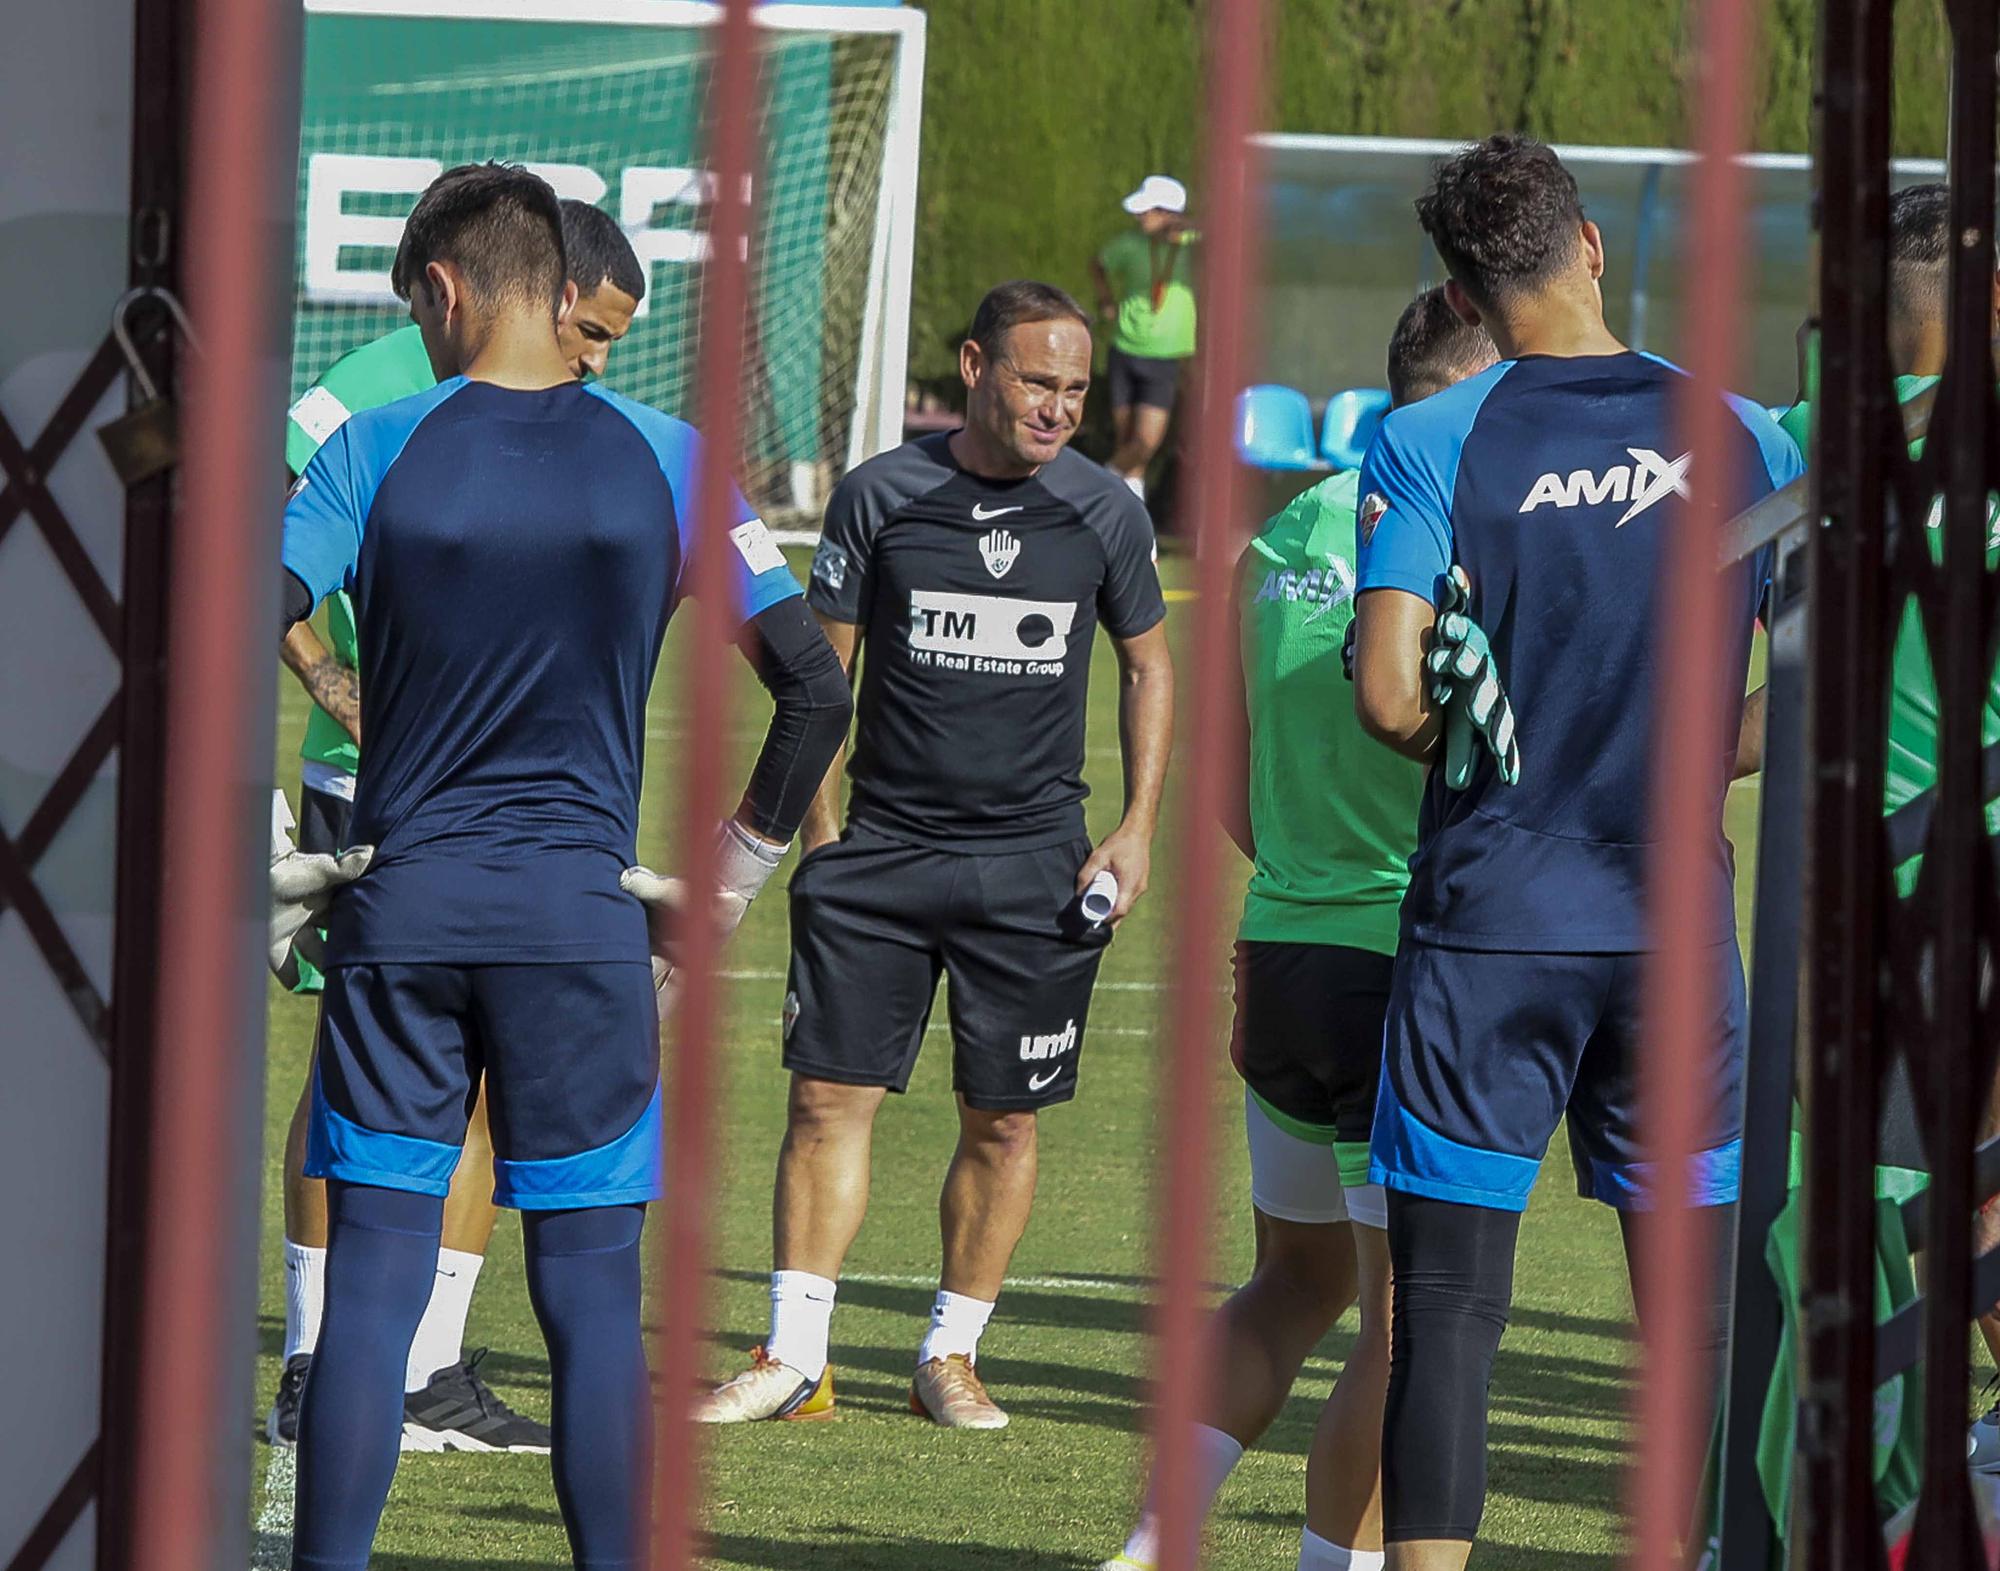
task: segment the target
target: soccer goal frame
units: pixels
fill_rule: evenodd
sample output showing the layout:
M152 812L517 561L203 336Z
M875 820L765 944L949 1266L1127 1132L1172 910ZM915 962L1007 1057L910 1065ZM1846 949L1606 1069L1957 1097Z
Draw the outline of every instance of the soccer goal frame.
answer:
M775 3L755 6L752 22L760 34L810 34L884 37L894 40L896 52L885 119L887 124L854 381L854 410L843 466L848 469L902 441L926 43L926 15L920 10L902 6ZM720 27L724 8L707 0L303 0L307 14L452 20L608 24L682 30Z

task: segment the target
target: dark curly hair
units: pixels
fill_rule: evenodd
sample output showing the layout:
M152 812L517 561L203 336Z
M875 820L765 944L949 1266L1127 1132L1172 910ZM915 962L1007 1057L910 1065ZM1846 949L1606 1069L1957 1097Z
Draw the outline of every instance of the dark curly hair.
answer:
M562 216L554 191L531 171L516 165L492 162L454 167L440 174L420 197L407 222L392 269L392 288L406 301L432 261L448 261L460 269L472 293L486 302L505 300L547 309L552 319L561 305L567 278Z
M1521 134L1495 134L1462 150L1436 167L1429 186L1415 204L1417 216L1454 279L1481 305L1498 305L1514 295L1542 284L1575 258L1584 214L1575 180L1548 145Z

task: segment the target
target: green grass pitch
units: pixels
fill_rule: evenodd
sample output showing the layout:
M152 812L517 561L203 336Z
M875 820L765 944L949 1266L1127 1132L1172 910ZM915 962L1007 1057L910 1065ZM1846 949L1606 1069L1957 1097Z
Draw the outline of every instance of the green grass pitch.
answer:
M841 1418L824 1424L743 1426L709 1433L706 1565L774 1571L1076 1571L1119 1549L1140 1489L1147 1383L1181 1374L1154 1368L1145 1331L1158 1148L1154 1122L1166 1049L1157 984L1168 951L1175 824L1170 805L1151 892L1109 950L1091 1014L1079 1098L1043 1119L1041 1183L1035 1215L982 1350L982 1371L1014 1420L1002 1433L943 1433L905 1411L906 1388L937 1272L936 1194L954 1138L948 1044L938 1023L907 1098L889 1100L877 1128L871 1212L848 1264L832 1335ZM1536 1194L1522 1232L1514 1314L1493 1383L1491 1497L1474 1566L1483 1571L1581 1571L1615 1564L1633 1345L1617 1230L1609 1212L1573 1198L1560 1154ZM713 1194L717 1274L710 1288L706 1368L732 1374L766 1330L770 1187L785 1095L777 1048L786 948L785 899L774 886L734 938L723 1062L726 1102ZM468 1571L481 1566L557 1571L570 1565L544 1457L406 1455L395 1483L373 1561L381 1571ZM1352 1316L1313 1356L1279 1422L1231 1478L1211 1523L1207 1564L1216 1571L1289 1566L1296 1554L1305 1455L1314 1416L1350 1343ZM271 990L258 1395L266 1405L276 1384L282 1332L280 1168L285 1125L306 1069L313 1006ZM473 1308L467 1345L492 1347L483 1371L511 1402L546 1419L547 1371L523 1283L518 1225L503 1217ZM1238 1087L1218 1040L1211 1071L1218 1162L1212 1280L1234 1283L1249 1269L1250 1230ZM661 855L679 742L676 637L671 635L650 717L643 855ZM1108 830L1119 809L1115 666L1101 638L1093 678L1088 768L1092 832ZM289 1461L259 1444L253 1457L258 1566L283 1567L290 1516ZM281 673L278 778L295 801L304 698ZM744 672L734 742L746 755L761 734L765 699ZM1747 901L1754 790L1737 789L1731 806ZM1186 660L1187 608L1176 604L1170 627ZM1168 561L1168 583L1186 580L1185 563ZM1226 946L1217 945L1216 982L1225 978Z

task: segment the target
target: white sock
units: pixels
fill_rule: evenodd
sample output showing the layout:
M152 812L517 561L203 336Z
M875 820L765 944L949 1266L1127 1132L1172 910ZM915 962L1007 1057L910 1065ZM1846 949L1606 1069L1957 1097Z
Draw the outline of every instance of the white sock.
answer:
M917 1357L919 1367L932 1360L961 1355L976 1363L978 1343L996 1304L941 1289L934 1302L928 1331L921 1344Z
M431 1296L412 1343L406 1367L406 1391L420 1391L434 1374L461 1361L463 1354L463 1337L474 1288L483 1263L483 1256L440 1247Z
M766 1344L767 1356L798 1371L805 1378L817 1381L827 1368L831 1317L838 1285L832 1280L805 1271L781 1270L772 1272L770 1294L772 1305L770 1332Z
M1143 475L1124 476L1124 484L1143 502L1146 494L1146 483Z
M1303 1529L1297 1571L1384 1571L1385 1552L1345 1548L1337 1545L1315 1533L1309 1527Z
M283 1356L287 1360L299 1354L311 1354L315 1351L322 1318L325 1248L298 1245L286 1238L283 1249L285 1276L285 1335Z
M1221 1488L1244 1454L1244 1446L1233 1437L1215 1428L1196 1424L1195 1482L1199 1521L1205 1521ZM1144 1564L1155 1564L1159 1558L1159 1524L1157 1508L1150 1494L1139 1521L1122 1552L1126 1557Z

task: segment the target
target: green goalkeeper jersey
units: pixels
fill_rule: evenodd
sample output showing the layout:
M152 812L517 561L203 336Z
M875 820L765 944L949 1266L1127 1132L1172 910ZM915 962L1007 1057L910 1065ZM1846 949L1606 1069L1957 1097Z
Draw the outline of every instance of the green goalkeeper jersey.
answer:
M1342 673L1341 646L1353 616L1356 471L1323 480L1273 517L1246 549L1237 573L1242 659L1250 733L1249 805L1257 855L1238 934L1244 940L1335 944L1393 955L1426 770L1365 735L1356 718L1352 685Z
M1938 724L1937 690L1920 612L1913 600L1904 607L1892 658L1885 813L1893 811L1935 785ZM1993 673L1982 718L1981 744L1989 747L2000 741L2000 671ZM1779 422L1809 457L1812 419L1812 403L1802 399ZM1896 397L1904 403L1936 384L1935 377L1902 376L1896 379ZM1986 559L1989 571L2000 565L2000 514L1990 515ZM1899 892L1907 896L1913 888L1922 862L1919 855L1895 870ZM1941 554L1941 509L1934 507L1927 521L1926 539L1935 560ZM2000 800L1986 805L1988 834L2000 835ZM1921 442L1912 445L1913 454L1921 450Z
M290 409L286 429L286 461L293 475L301 474L316 451L353 413L374 408L434 387L435 379L417 327L410 324L355 349L338 359ZM333 716L316 706L310 715L301 749L301 757L353 774L358 769L359 749L345 729ZM330 653L349 668L359 668L353 605L346 591L336 591L326 602Z

